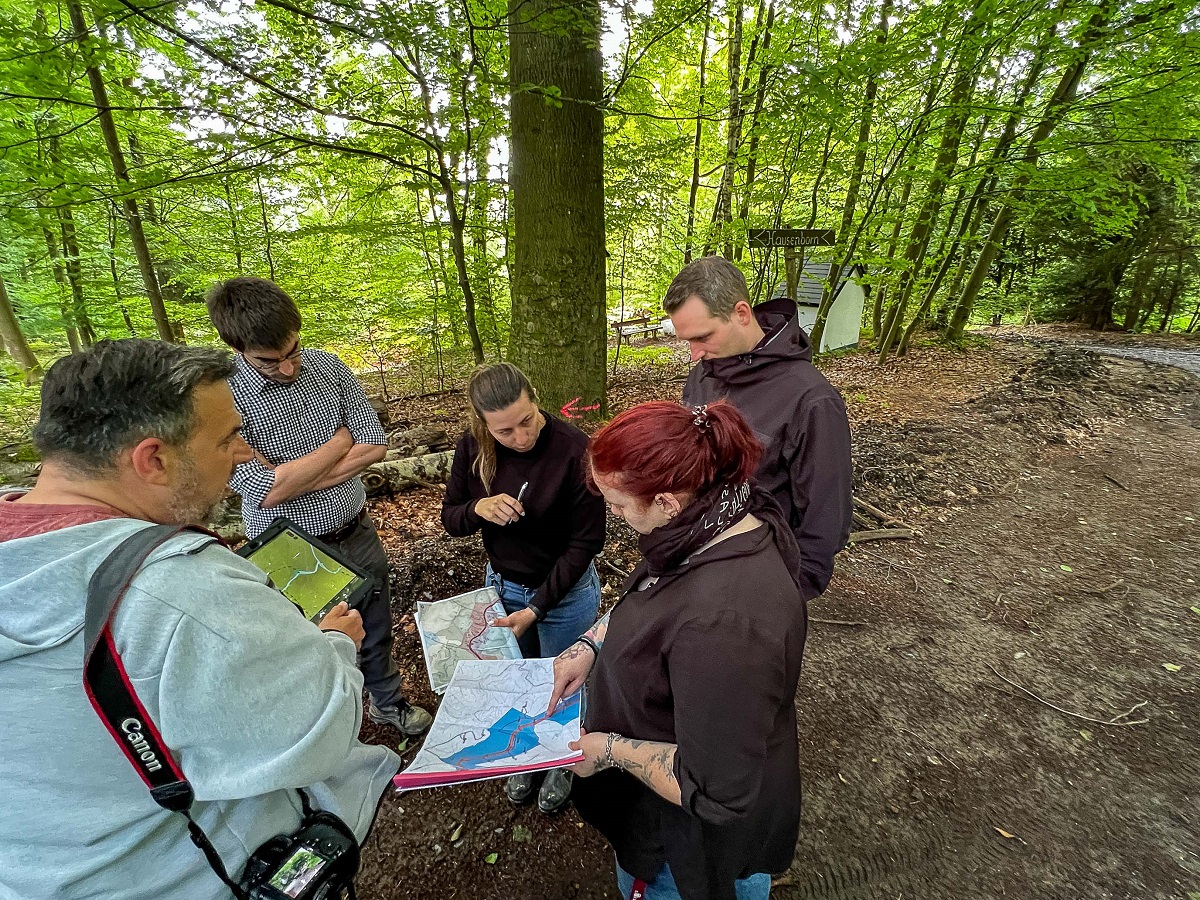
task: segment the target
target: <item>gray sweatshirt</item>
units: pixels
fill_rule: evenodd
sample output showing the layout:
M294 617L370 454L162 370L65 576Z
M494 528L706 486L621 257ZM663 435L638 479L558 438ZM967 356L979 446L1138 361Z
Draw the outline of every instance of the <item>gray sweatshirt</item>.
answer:
M389 749L360 743L362 677L356 668L354 642L339 633L322 633L266 582L263 572L205 535L185 533L155 550L125 595L112 622L115 643L136 692L196 792L193 814L235 878L254 849L278 833L293 831L300 823L300 803L293 787L306 786L315 804L342 817L362 841L399 759ZM0 543L0 899L11 900L41 898L227 898L231 896L188 838L184 817L159 808L88 702L82 683L84 592L91 573L123 538L148 524L134 519L111 519Z

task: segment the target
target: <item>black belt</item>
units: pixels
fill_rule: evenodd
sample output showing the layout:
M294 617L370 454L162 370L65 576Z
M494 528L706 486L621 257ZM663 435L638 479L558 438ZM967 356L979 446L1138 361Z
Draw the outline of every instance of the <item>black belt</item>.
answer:
M327 534L317 537L320 541L331 544L338 543L349 537L368 516L365 506L352 520L344 525L340 528Z

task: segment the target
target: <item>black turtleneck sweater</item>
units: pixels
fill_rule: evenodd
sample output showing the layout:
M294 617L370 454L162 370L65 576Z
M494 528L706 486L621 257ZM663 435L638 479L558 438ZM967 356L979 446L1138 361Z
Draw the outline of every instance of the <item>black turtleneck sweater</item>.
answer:
M521 453L496 444L497 468L489 493L472 469L479 447L468 431L462 435L456 448L440 518L451 536L466 536L481 529L484 546L493 569L502 577L537 591L531 603L544 613L555 607L581 578L597 553L602 550L605 538L605 512L603 500L587 488L583 461L588 439L581 430L542 411L546 422L533 449ZM504 492L515 498L525 482L529 482L521 501L526 514L517 522L502 527L482 519L474 510L477 500Z

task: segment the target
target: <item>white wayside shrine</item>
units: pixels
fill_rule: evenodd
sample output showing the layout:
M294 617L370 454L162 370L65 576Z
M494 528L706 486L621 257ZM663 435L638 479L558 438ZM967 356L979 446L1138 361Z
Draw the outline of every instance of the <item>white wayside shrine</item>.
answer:
M858 279L863 273L862 266L854 265L841 273L832 305L829 312L818 352L858 346L866 292ZM825 285L829 278L832 265L828 263L805 263L797 285L798 324L810 335L815 323Z

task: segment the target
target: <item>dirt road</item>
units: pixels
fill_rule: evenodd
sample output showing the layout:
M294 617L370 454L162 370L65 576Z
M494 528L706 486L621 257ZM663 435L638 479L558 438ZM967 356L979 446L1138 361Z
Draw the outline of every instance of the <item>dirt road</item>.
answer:
M842 554L831 590L813 606L814 621L797 701L805 788L803 826L794 864L772 893L779 898L1193 898L1200 893L1200 611L1200 382L1185 373L1132 360L1005 344L959 356L929 351L880 371L850 358L832 361L827 370L846 395L854 420L858 495L919 529L918 539L860 544ZM364 898L616 897L609 852L571 811L554 818L508 807L494 784L414 793L387 800L367 849L359 895ZM434 519L437 498L429 491L377 509L390 518L402 591L438 596L475 586L483 562L476 546L422 535L422 514ZM397 623L403 666L417 686L424 670L403 610ZM619 569L633 561L631 534L615 525L605 559ZM367 728L369 738L394 742L396 735Z

